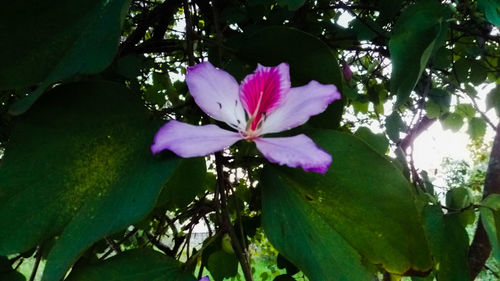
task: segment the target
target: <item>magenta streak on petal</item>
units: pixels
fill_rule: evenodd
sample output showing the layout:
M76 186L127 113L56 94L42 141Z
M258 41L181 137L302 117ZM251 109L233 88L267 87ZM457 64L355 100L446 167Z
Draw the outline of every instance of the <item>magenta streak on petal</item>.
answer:
M273 111L279 103L282 91L280 83L281 79L278 67L260 67L252 74L247 76L243 81L240 87L240 98L243 104L243 105L250 117L251 122L250 129L255 131L263 116Z

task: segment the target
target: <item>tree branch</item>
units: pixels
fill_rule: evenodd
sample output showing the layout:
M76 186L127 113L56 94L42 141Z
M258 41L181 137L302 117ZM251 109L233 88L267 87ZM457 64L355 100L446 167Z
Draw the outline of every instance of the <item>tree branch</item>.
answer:
M138 43L143 39L148 29L152 26L162 18L164 17L168 18L172 17L182 2L181 0L166 0L162 3L149 12L138 24L136 28L126 39L120 46L118 53L119 56L122 56L128 53Z
M413 144L414 140L422 133L426 130L433 124L434 124L437 119L431 119L425 116L408 132L408 133L406 137L399 142L399 145L402 149L404 151Z
M473 242L470 247L469 254L470 280L474 280L484 266L491 252L491 247L488 236L480 219L474 236ZM493 147L491 152L483 190L483 198L484 198L491 194L500 194L500 126L497 126Z
M233 248L242 268L246 281L253 281L252 271L246 254L246 249L242 248L231 221L229 213L227 209L226 186L226 182L223 170L222 158L222 154L219 152L215 154L216 161L217 183L217 188L219 192L221 202L220 207L221 205L222 220L225 231L227 231L230 237Z

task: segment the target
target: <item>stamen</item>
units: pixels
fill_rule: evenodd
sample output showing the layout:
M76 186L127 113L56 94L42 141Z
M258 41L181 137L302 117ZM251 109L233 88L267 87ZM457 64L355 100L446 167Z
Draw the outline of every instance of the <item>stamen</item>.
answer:
M216 103L219 105L220 109L222 109L222 104L219 102Z

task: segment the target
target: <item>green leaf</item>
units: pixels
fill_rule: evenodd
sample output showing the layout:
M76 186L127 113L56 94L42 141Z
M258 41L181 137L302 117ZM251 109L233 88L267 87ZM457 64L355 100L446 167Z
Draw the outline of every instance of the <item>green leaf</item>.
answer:
M386 119L386 131L388 136L391 140L395 142L399 141L399 133L404 130L406 129L406 125L401 118L401 117L397 111L393 111L390 116L389 115Z
M500 211L494 211L488 208L480 207L480 214L481 220L488 235L489 239L492 249L492 254L495 259L500 263L500 231L499 233L500 227Z
M404 274L408 272L426 273L432 267L432 263L421 221L415 205L413 188L397 168L385 158L359 139L349 134L327 130L322 130L310 135L318 145L330 153L333 159L330 169L325 175L304 172L300 170L269 165L264 168L262 182L263 227L271 243L289 260L300 268L311 281L330 280L371 280L370 273L363 264L377 264L393 274Z
M11 109L11 113L18 114L25 112L50 84L70 77L77 74L97 73L105 69L111 62L115 55L119 43L121 28L121 24L129 5L130 0L80 0L68 2L63 0L44 2L33 0L26 1L14 1L0 11L0 34L9 40L3 40L0 52L0 60L2 64L0 71L0 89L18 89L38 85L37 89L27 97L16 103Z
M302 6L304 4L305 0L278 0L277 2L279 6L286 7L290 10L292 11L296 10Z
M342 93L342 76L335 52L327 45L315 36L293 28L279 26L259 29L243 38L237 38L229 43L239 51L239 58L245 60L254 65L258 63L269 66L278 64L286 61L290 66L290 73L293 86L298 86L309 83L312 79L324 84L334 84ZM339 127L340 122L343 111L343 100L333 102L324 113L314 117L309 120L308 124L320 128L329 128L334 129Z
M444 46L437 50L435 55L432 58L433 65L437 68L446 69L452 64L452 60L453 54L452 50L448 49Z
M158 199L156 207L165 207L169 210L175 210L175 208L184 208L198 196L203 194L204 190L204 184L206 176L206 164L204 158L188 158L181 160L178 167L165 185Z
M238 261L235 255L227 253L222 250L218 250L209 256L207 264L207 268L212 276L214 280L212 281L221 281L225 278L233 277L237 275L238 271Z
M376 26L376 24L372 22L364 23L367 21L362 21L356 18L352 21L351 21L350 25L354 32L356 34L359 41L367 40L371 40L378 35L368 27L367 24L371 24L371 26Z
M22 274L13 269L11 263L8 258L4 256L0 256L0 280L5 281L25 281L26 279Z
M382 155L385 155L387 151L389 146L389 142L387 138L386 138L384 134L374 134L369 128L365 127L360 127L355 133L354 135L359 138L366 142L369 145L376 151Z
M441 108L439 109L443 112L448 112L451 102L451 94L446 91L442 89L436 88L432 88L428 96L430 100L431 100Z
M423 215L425 223L425 228L434 260L435 264L434 270L438 280L443 281L468 281L470 276L468 270L468 249L469 243L467 233L460 223L459 214L452 214L444 215L440 207L436 205L431 206L426 206L423 210Z
M139 76L145 71L148 71L149 69L154 67L154 61L152 58L148 58L138 54L132 54L118 59L116 63L116 72L126 78L131 79L135 79Z
M492 23L500 27L500 13L499 9L500 5L500 1L498 0L478 0L478 8L482 10L485 14L486 18Z
M476 140L480 139L485 135L486 129L486 123L482 118L476 117L472 117L474 118L469 119L469 123L468 132L469 136L474 140Z
M450 15L451 10L448 5L442 4L434 0L424 0L412 5L405 9L399 18L394 29L394 33L389 42L389 48L391 56L392 65L391 84L391 93L398 96L397 105L401 105L405 103L420 77L432 53L443 45L443 36L446 34L448 27L446 20Z
M471 66L471 65L467 59L465 59L461 58L454 63L453 71L459 83L463 83L467 81L468 81L468 77Z
M444 129L449 129L455 132L458 132L465 122L463 121L464 117L460 114L454 112L446 115L445 119L441 119L441 123Z
M481 201L480 205L486 207L487 207L495 211L499 211L500 209L500 194L491 194Z
M464 208L468 206L472 203L472 195L469 189L464 187L457 187L459 188L454 188L449 190L446 194L446 206L449 208L457 210Z
M463 118L467 118L469 119L474 117L476 112L474 108L471 104L460 104L456 106L455 111L456 113L460 114Z
M156 131L160 124L152 121L139 97L118 84L103 82L83 82L60 86L53 89L28 112L19 119L14 129L0 169L0 254L9 254L23 252L48 239L59 235L48 256L43 280L60 280L80 253L93 243L140 220L151 210L162 187L177 166L179 158L169 157L162 160L152 155L149 149Z
M439 104L438 104L432 100L428 100L425 104L426 116L429 118L437 118L447 112L443 111Z
M76 266L66 280L69 281L139 281L154 280L189 281L197 281L192 274L183 270L180 263L172 258L151 249L134 249L119 254L99 263L79 266Z
M484 82L485 82L488 73L486 68L482 65L481 61L475 61L471 63L470 77L469 81L475 85L478 85Z

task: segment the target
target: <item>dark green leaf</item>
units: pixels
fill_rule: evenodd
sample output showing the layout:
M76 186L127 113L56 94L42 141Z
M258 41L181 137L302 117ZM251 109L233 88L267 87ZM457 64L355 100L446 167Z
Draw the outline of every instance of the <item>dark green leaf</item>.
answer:
M492 23L496 25L496 26L500 26L500 13L499 9L500 5L500 1L498 0L478 0L478 5L479 9L483 10L487 19Z
M443 36L446 34L448 26L446 20L450 15L450 7L433 0L420 1L404 10L397 22L394 31L394 33L389 42L389 48L391 55L392 66L391 83L391 92L398 96L397 104L401 105L405 103L420 77L421 74L433 52L441 47L443 43Z
M373 26L376 24L372 22L370 23L366 23L365 24L366 20L364 22L358 19L354 19L350 24L351 27L357 36L358 40L362 41L363 40L370 40L377 36L377 34L368 27L367 24L371 24Z
M144 217L152 208L161 188L177 166L178 158L170 157L162 161L153 157L149 149L159 124L151 120L140 99L119 84L103 82L88 82L63 85L52 90L18 121L15 127L0 170L0 253L7 254L25 251L54 236L59 235L48 256L43 280L59 280L83 250L101 238L124 228Z
M436 205L432 206L426 206L423 211L423 215L425 222L425 227L435 264L434 270L438 280L443 281L465 281L469 280L468 263L468 249L469 243L467 233L460 223L458 214L452 214L444 215L440 207Z
M104 261L94 264L80 266L76 266L66 280L69 281L141 281L158 280L181 281L197 281L192 274L183 270L180 263L172 258L151 249L136 249L124 252Z
M476 117L472 117L474 118L469 119L469 123L468 132L469 136L474 140L476 140L481 139L484 135L486 131L486 123L482 118Z
M207 268L210 272L213 277L214 281L221 281L225 278L236 276L238 272L238 261L235 255L227 253L222 250L218 250L210 255L208 259Z
M435 55L432 58L433 66L437 68L446 69L451 66L453 54L451 50L446 48L444 45L443 47L439 48Z
M365 127L360 127L355 133L354 135L366 142L369 145L376 151L382 155L385 155L387 151L389 146L389 142L387 138L386 138L384 134L374 134L369 128Z
M385 158L354 136L334 131L324 130L310 135L320 147L332 154L333 161L329 171L324 175L308 173L294 169L271 166L265 167L262 178L263 226L270 241L284 256L299 267L312 281L329 280L370 280L370 274L362 265L366 263L378 264L388 271L397 274L403 274L410 271L424 273L432 268L432 263L421 221L414 202L413 188L396 167Z
M0 89L15 89L38 85L38 89L14 105L11 109L11 113L18 114L25 112L50 84L77 74L95 73L104 70L111 62L116 52L120 38L121 24L129 5L130 0L79 0L70 2L62 0L46 2L30 0L28 1L14 1L0 11L0 34L9 40L3 40L0 56L1 65L0 72Z
M467 81L468 79L469 71L471 67L471 65L468 60L464 59L461 58L454 63L453 71L455 75L455 76L459 83L463 83Z
M451 94L446 91L442 89L436 88L432 88L428 96L430 100L431 100L441 107L442 111L447 112L450 106L451 102Z
M290 66L291 78L293 86L303 85L313 80L326 84L335 84L341 92L342 90L342 74L335 53L328 46L315 36L293 28L285 27L268 27L256 31L241 40L235 40L231 43L238 49L242 59L244 58L253 65L260 63L264 65L276 65L282 62L287 62ZM309 120L308 124L321 128L338 128L343 110L343 101L336 101L331 104L323 114L314 117Z
M480 61L475 61L471 63L470 77L469 81L475 85L478 85L485 82L485 81L487 77L487 69L482 65Z
M206 164L204 158L189 158L187 159L182 159L179 165L166 184L158 198L157 207L164 207L169 210L173 210L176 208L183 208L193 201L195 197L203 194L206 174Z
M148 70L154 66L154 60L151 58L147 58L142 55L132 54L133 55L128 55L117 60L116 65L116 69L117 73L128 79L135 79L140 76L143 71Z
M305 0L279 0L277 1L278 5L279 5L283 7L287 7L288 9L292 11L296 10L302 6L304 4Z
M399 133L404 130L406 129L406 125L401 118L398 112L397 111L393 111L391 115L386 118L386 131L388 136L392 141L397 142L399 139Z

